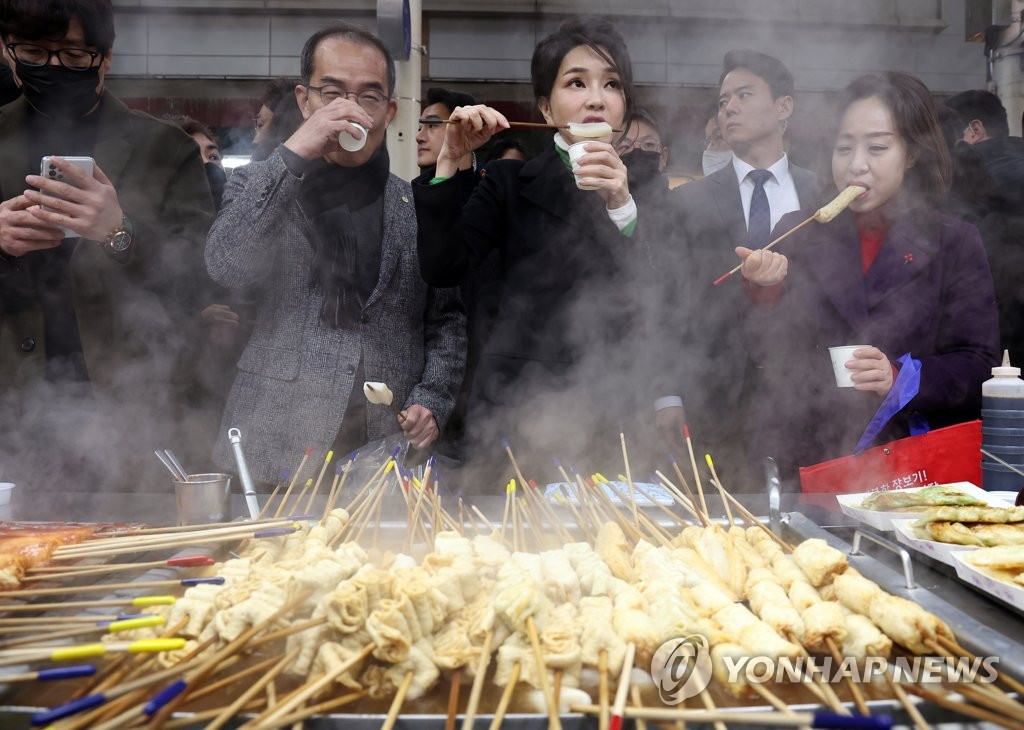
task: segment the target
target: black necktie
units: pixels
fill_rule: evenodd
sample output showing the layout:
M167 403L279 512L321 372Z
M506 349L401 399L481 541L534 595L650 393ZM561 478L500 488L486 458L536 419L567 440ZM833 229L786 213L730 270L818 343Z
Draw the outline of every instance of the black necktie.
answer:
M751 198L748 225L748 246L753 249L763 248L769 241L771 228L770 205L764 187L765 182L772 177L772 173L763 169L756 169L749 172L747 177L753 181L755 186Z

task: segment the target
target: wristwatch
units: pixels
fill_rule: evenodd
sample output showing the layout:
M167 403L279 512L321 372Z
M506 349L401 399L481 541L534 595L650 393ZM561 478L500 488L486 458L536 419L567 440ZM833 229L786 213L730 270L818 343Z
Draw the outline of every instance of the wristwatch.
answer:
M127 215L123 213L121 224L110 233L101 244L105 248L107 252L113 255L117 255L122 254L129 249L133 241L133 227L130 220Z

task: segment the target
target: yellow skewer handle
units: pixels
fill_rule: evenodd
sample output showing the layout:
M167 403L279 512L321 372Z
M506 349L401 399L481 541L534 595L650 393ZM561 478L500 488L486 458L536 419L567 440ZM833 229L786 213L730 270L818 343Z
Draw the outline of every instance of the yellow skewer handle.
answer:
M54 650L50 655L51 661L69 661L101 656L106 653L107 649L106 645L102 643L91 643L77 646L67 647Z
M130 643L127 647L127 651L131 653L156 652L171 651L180 649L184 647L186 643L186 639L182 638L161 638L159 639L139 640Z
M154 615L143 617L123 620L111 622L107 627L109 632L114 633L124 631L158 626L165 623L165 617L161 615Z
M132 606L145 607L163 605L173 605L177 599L173 596L167 595L161 595L157 596L144 596L138 597L132 600Z

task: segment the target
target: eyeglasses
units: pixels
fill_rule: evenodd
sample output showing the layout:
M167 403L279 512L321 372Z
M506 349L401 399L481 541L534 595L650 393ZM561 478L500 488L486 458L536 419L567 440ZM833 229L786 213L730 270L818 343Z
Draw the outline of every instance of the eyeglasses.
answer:
M83 71L92 68L97 58L102 55L98 52L75 48L63 48L54 51L39 45L27 43L10 43L6 47L16 60L28 66L41 67L48 65L53 57L56 56L61 66L70 70Z
M614 148L619 157L635 150L658 153L662 152L663 146L656 140L648 138L640 141L630 140L621 140L615 144Z
M340 98L346 98L354 101L368 113L372 115L380 111L387 103L388 97L377 91L350 92L337 85L310 86L306 88L318 93L322 102L326 105Z

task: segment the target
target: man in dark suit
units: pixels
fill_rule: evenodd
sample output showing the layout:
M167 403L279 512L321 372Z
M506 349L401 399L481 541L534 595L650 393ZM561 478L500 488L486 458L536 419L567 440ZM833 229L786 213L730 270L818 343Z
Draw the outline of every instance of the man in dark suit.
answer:
M674 192L677 240L671 255L676 256L675 270L682 273L678 295L672 300L676 310L673 328L682 339L679 361L686 415L679 399L668 396L658 399L657 423L662 432L676 433L686 417L700 446L728 458L719 458L736 489L757 489L757 484L746 484L751 475L737 468L746 461L743 450L746 440L744 426L756 380L756 370L741 342L738 321L747 294L737 276L714 288L710 282L739 263L736 247L760 248L769 242L772 228L784 214L813 205L818 187L814 174L790 164L784 148L784 133L794 107L792 73L776 58L752 51L731 51L725 55L718 105L718 120L725 139L735 155L731 164L700 181L683 185Z
M182 373L175 360L183 342L193 336L187 324L198 313L202 274L200 245L213 218L212 199L195 142L178 128L127 108L104 88L115 38L111 0L63 0L46 4L31 0L0 0L0 27L4 58L23 94L0 110L0 339L0 460L7 468L3 476L33 488L88 489L97 483L118 487L140 480L138 465L157 446L167 446L176 405L171 399ZM40 176L41 158L54 155L91 157L96 164L90 174L59 158Z
M322 455L332 447L339 457L367 442L402 432L413 446L424 450L434 443L452 411L465 366L465 318L457 290L430 287L420 278L416 242L416 218L410 185L389 172L385 133L397 110L394 61L379 38L356 26L339 24L320 30L308 39L302 52L301 82L294 92L305 123L266 159L236 170L225 191L224 203L207 240L206 260L209 273L219 285L253 288L260 303L255 329L240 360L213 457L228 469L233 461L225 430L236 425L247 439L249 464L255 478L269 483L310 445ZM383 381L394 392L394 409L366 402L363 381ZM365 141L359 149L342 149L339 134Z

